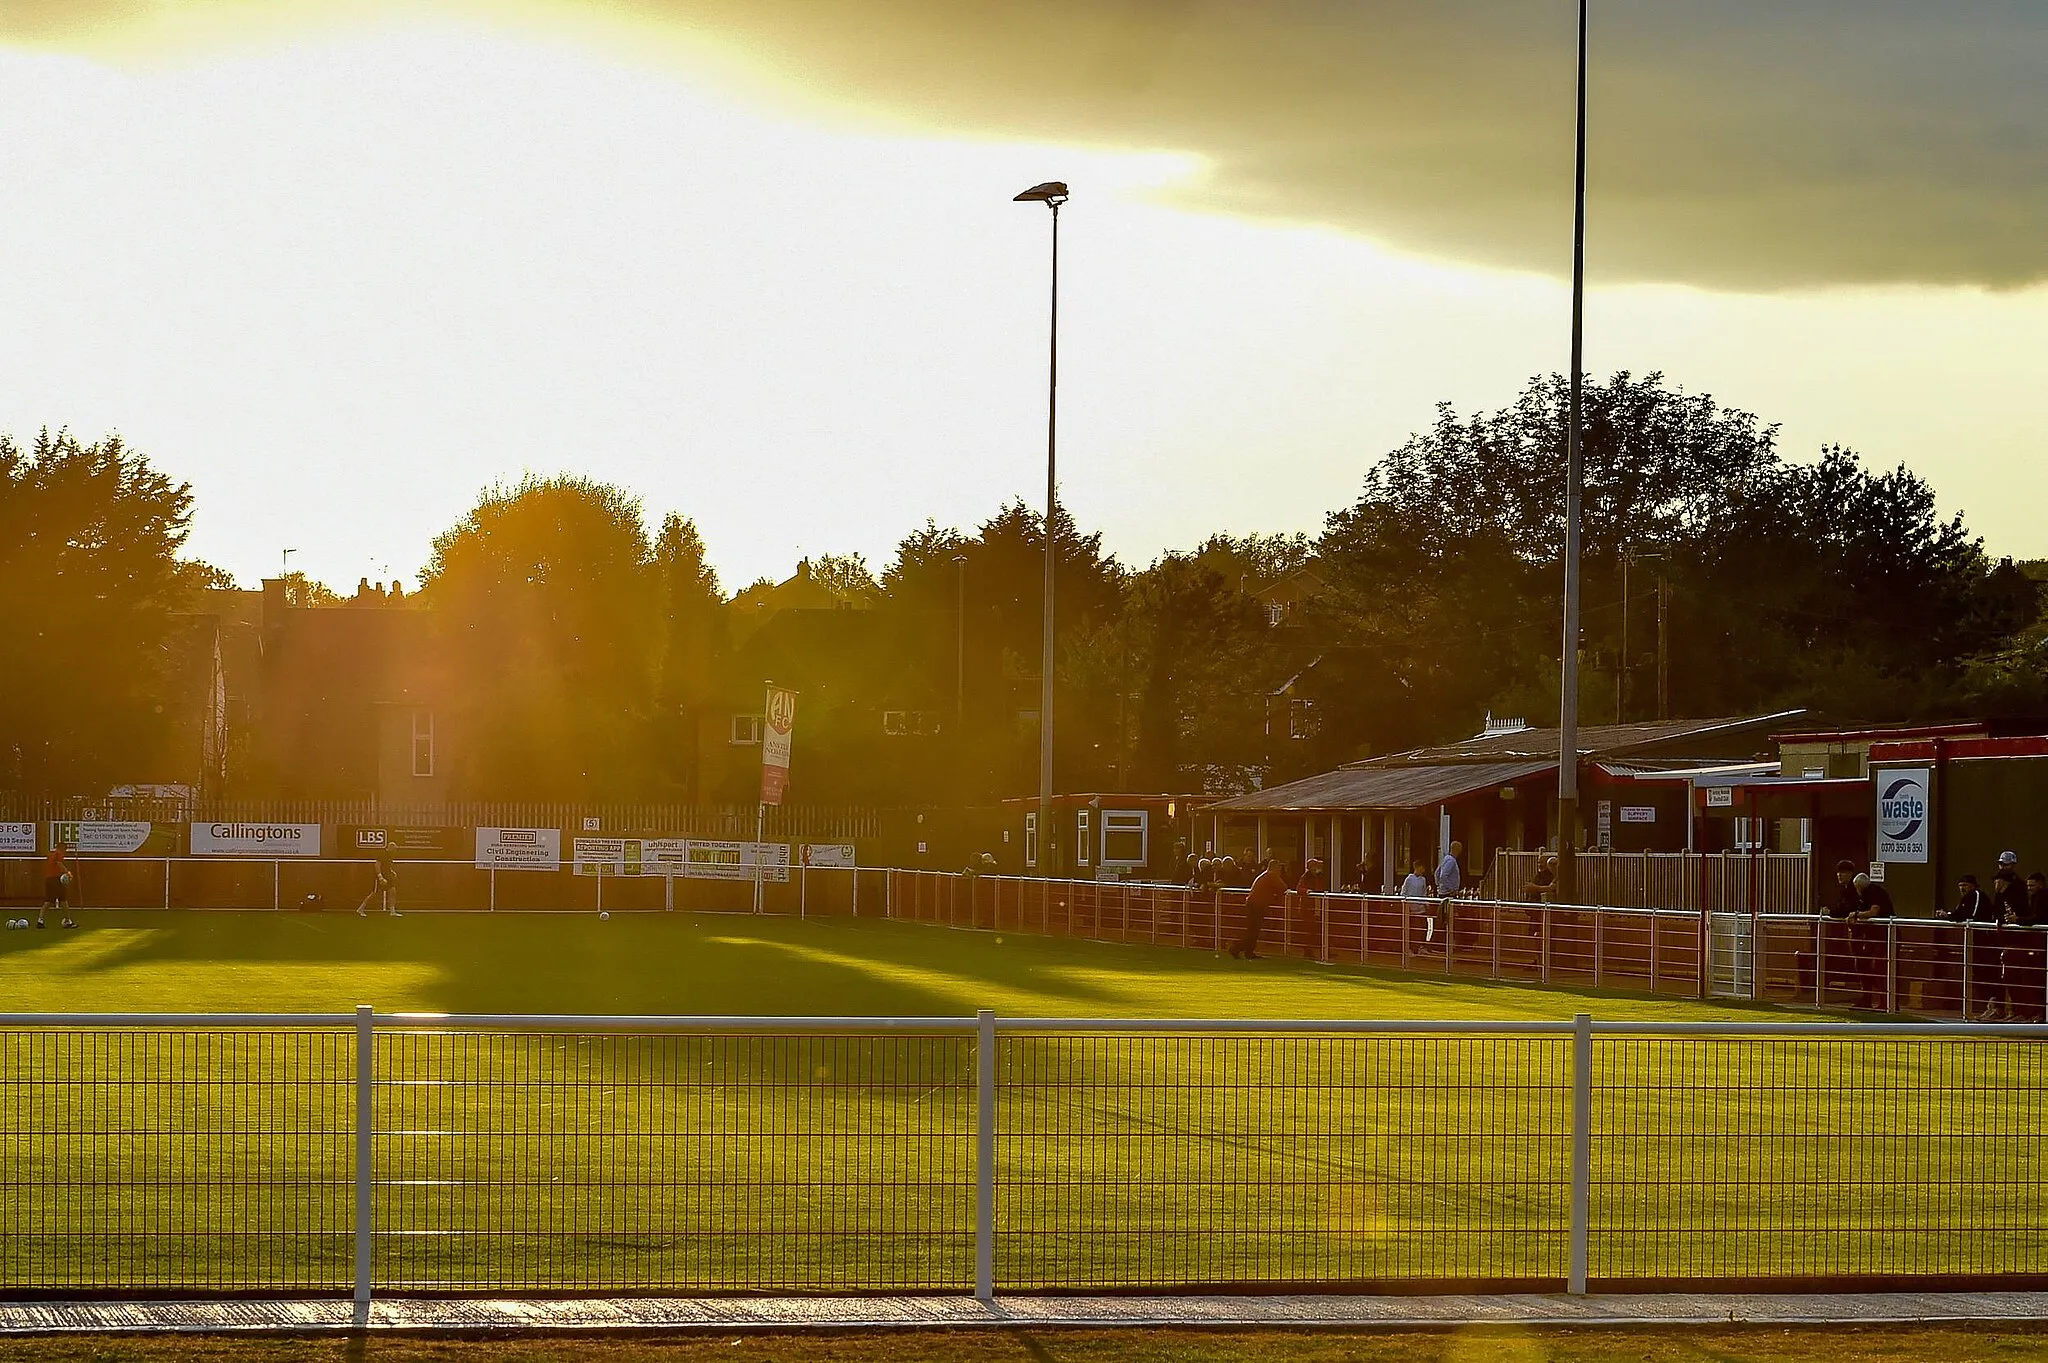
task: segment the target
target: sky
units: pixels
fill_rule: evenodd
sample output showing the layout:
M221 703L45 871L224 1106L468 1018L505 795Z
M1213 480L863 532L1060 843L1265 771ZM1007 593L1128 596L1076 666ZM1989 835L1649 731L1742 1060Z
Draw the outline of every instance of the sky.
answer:
M1567 0L1272 0L1259 6L1192 0L499 0L8 0L0 26L0 431L118 432L197 494L192 552L252 583L284 562L345 589L362 576L410 578L485 486L530 472L595 475L696 520L727 588L790 571L799 554L862 552L876 568L923 521L971 527L1012 497L1043 502L1048 214L1009 198L1040 179L1062 178L1061 500L1131 563L1222 531L1316 531L1376 456L1430 423L1437 403L1492 409L1567 360L1572 7ZM1595 0L1587 369L1650 371L1781 424L1788 457L1834 442L1919 471L1996 553L2048 557L2040 356L2048 353L2047 6L1967 0L1936 6L1880 0Z

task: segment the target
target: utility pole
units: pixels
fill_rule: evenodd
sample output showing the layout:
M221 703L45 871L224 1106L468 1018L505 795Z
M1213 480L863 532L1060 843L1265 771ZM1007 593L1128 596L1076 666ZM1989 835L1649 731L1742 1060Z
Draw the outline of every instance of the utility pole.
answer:
M1667 625L1668 576L1664 564L1660 562L1657 584L1657 660L1657 717L1661 721L1670 719Z
M1586 173L1587 37L1589 0L1580 0L1578 11L1573 264L1567 452L1558 791L1559 865L1555 892L1559 903L1577 902L1576 845L1578 818L1578 720L1580 604L1580 553L1583 469L1582 432L1582 397Z
M1626 714L1630 665L1630 582L1631 550L1625 546L1620 555L1621 610L1620 615L1620 638L1615 677L1616 699L1615 717L1618 724L1627 722Z

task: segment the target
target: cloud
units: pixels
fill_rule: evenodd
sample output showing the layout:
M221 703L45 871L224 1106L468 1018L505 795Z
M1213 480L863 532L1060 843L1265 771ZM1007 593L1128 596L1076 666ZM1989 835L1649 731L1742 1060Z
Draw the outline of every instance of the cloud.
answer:
M927 131L1194 153L1212 168L1202 181L1173 191L1192 207L1336 226L1431 256L1559 274L1568 265L1573 0L850 0L552 0L555 13L653 25L689 39L736 47L789 89ZM1890 283L2016 287L2048 276L2048 104L2037 91L2048 62L2048 7L2031 0L1594 0L1589 262L1596 281L1658 281L1747 290ZM119 23L160 7L127 0L16 0L5 21L29 37Z

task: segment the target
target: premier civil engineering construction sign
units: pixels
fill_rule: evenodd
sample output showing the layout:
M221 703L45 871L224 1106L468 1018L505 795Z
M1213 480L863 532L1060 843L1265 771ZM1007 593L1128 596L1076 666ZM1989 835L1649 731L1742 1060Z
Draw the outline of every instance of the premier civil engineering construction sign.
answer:
M1931 783L1929 768L1882 768L1872 773L1876 800L1876 854L1879 862L1925 864L1930 859Z
M561 831L557 828L476 828L475 833L475 864L479 869L557 870L561 861Z
M317 857L321 855L322 826L318 824L217 822L194 822L190 824L189 846L192 856L293 857Z
M762 743L762 778L760 802L765 805L779 805L788 784L796 694L794 690L769 684L767 691L765 722Z

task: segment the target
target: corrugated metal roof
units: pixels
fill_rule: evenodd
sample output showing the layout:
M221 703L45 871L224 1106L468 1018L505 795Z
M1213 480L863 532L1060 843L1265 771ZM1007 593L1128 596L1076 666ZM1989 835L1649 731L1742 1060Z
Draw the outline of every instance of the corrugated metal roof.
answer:
M1789 710L1768 715L1588 726L1578 729L1579 751L1588 756L1626 756L1645 748L1751 730L1771 730L1808 713L1804 710ZM1556 728L1529 728L1497 734L1486 734L1457 743L1369 759L1353 766L1395 763L1428 764L1459 761L1528 759L1557 753L1560 737Z
M1465 763L1342 768L1212 805L1204 813L1350 812L1364 810L1402 810L1436 804L1493 786L1556 770L1555 760L1500 763Z

